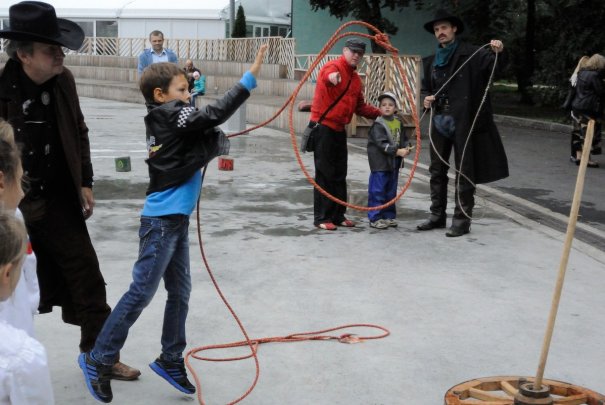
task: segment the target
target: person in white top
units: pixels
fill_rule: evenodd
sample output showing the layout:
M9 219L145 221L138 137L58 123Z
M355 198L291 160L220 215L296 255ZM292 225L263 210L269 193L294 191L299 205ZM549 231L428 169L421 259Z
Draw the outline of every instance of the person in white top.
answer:
M0 303L0 319L17 328L23 330L30 336L34 337L34 320L33 316L37 313L40 297L40 293L36 271L36 258L28 241L26 256L24 260L21 272L21 276L11 299ZM0 185L0 205L2 205L4 193L3 189ZM23 221L21 213L17 208L15 215L19 220Z
M54 405L54 400L45 348L23 330L15 328L4 320L0 320L0 405ZM12 300L21 275L21 270L27 250L27 236L23 222L16 218L14 209L23 196L21 181L23 173L17 147L10 140L0 137L0 187L3 191L4 208L0 207L0 302Z
M21 276L11 299L0 303L0 319L17 328L23 330L33 337L34 333L34 327L33 316L37 311L40 298L40 294L36 270L36 258L28 243L27 255L23 263ZM22 196L19 195L11 175L16 175L15 171L10 168L12 160L10 156L0 156L0 208L15 212L18 218L23 221L21 214L17 207ZM0 139L9 142L3 150L3 154L11 154L9 144L14 143L13 131L9 124L3 121L0 124Z

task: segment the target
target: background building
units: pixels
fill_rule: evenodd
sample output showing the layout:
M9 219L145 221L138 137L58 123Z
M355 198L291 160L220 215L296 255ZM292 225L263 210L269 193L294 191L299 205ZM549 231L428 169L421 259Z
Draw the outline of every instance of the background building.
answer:
M78 23L84 29L86 37L133 38L146 38L152 30L161 30L168 39L219 39L229 37L229 0L180 0L173 2L155 2L147 0L45 0L55 7L58 16ZM235 2L236 10L241 2L244 9L250 37L285 36L290 32L290 0L243 0ZM6 27L8 23L8 10L10 5L19 1L1 0L0 5L1 28Z
M342 21L330 15L327 10L313 11L308 1L298 1L292 1L292 37L296 39L296 53L300 55L305 54L317 54L339 27L344 23L355 19L351 18ZM417 10L413 7L409 7L402 12L392 12L383 10L383 16L396 23L399 27L397 35L390 38L392 44L398 49L400 54L425 56L434 52L436 45L435 38L424 30L423 24L432 19L435 11ZM341 39L329 53L340 53L345 41ZM355 25L346 30L367 33L364 27Z
M291 0L239 0L235 2L235 9L236 13L240 3L243 7L246 19L246 37L275 37L279 36L284 37L291 37ZM221 17L227 22L226 26L227 32L231 32L229 25L230 11L227 5L221 12Z

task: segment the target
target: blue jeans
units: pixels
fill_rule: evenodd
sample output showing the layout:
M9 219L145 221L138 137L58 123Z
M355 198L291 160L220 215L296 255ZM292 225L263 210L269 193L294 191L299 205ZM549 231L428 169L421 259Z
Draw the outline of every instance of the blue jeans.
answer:
M397 187L399 172L398 168L391 171L372 171L369 178L368 197L368 207L374 207L385 204L397 196ZM370 222L374 222L380 219L396 219L396 204L392 204L392 205L381 210L368 211L368 218Z
M128 335L129 330L152 299L162 278L168 294L165 308L161 341L163 359L176 361L182 358L182 354L186 346L185 326L191 289L188 231L189 217L185 215L171 215L163 217L141 217L139 255L132 272L133 280L128 290L122 297L106 321L97 339L92 353L95 359L105 364L115 363Z

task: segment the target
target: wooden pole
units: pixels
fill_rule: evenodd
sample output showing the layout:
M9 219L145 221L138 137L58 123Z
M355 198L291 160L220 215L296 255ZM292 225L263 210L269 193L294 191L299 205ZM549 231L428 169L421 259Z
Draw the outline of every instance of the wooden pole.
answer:
M551 309L543 344L541 356L534 385L534 389L540 389L542 382L552 336L566 271L571 247L575 231L584 184L585 174L589 158L592 141L594 135L595 121L590 119L587 128L575 189L566 235L562 256L560 262L558 276L552 301Z

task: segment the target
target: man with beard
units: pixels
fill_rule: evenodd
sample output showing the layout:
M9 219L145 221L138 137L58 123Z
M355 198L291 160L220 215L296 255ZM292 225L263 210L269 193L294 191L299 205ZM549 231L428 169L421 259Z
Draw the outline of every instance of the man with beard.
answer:
M494 120L489 96L478 113L495 61L495 54L502 52L504 47L501 41L493 39L490 43L491 50L482 49L469 60L478 47L461 42L456 38L465 30L461 20L443 10L438 10L433 19L424 25L425 30L435 35L438 45L436 53L423 60L424 72L421 94L424 98L423 106L434 110L432 143L430 151L430 192L431 198L430 217L416 228L421 231L444 228L446 224L447 193L449 160L453 148L456 174L455 207L451 227L445 234L449 237L457 237L469 233L474 203L475 184L492 182L508 176L507 158ZM450 82L441 89L457 70L468 61ZM478 112L477 118L471 134L471 127Z

